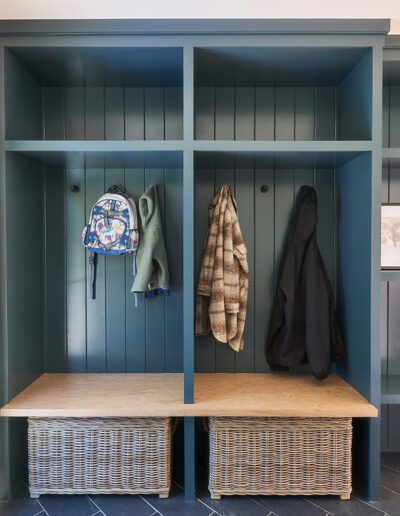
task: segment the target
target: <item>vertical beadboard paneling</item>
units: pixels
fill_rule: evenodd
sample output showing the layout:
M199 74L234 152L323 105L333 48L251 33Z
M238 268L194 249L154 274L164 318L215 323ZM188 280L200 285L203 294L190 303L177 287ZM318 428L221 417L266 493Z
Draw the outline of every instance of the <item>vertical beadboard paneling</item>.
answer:
M170 297L165 297L165 367L168 372L177 372L182 371L183 365L183 329L182 325L183 309L183 247L182 220L183 212L182 183L182 170L178 168L165 169L165 241L169 267L170 281Z
M275 140L287 140L291 141L294 140L295 133L294 129L295 125L294 107L295 91L293 87L276 88L275 102L276 101L275 111L276 115L275 124Z
M128 140L144 140L145 125L144 124L144 88L134 87L127 87L125 90L125 138Z
M275 89L272 87L255 87L255 140L275 140Z
M167 87L164 91L165 115L165 140L179 140L183 138L183 113L181 107L183 104L183 89L180 87Z
M390 105L389 128L389 147L400 147L400 129L399 131L400 123L400 86L390 86Z
M105 115L104 111L105 107L105 93L103 87L87 87L85 90L85 140L101 140L105 139L105 128L104 124L105 120Z
M86 222L85 211L85 179L84 164L76 163L66 169L66 236L67 248L66 253L67 291L67 338L68 372L86 372L87 368L86 351L86 263L85 250L82 244L80 235ZM70 192L69 185L78 185L80 188L79 192Z
M195 89L195 138L198 140L214 140L215 136L215 88L211 87L199 87Z
M248 87L240 87L235 89L235 117L234 121L235 125L235 140L254 140L255 138L254 128L255 122L255 103L254 88Z
M63 168L46 167L45 172L45 219L46 229L45 246L46 268L45 297L47 306L46 315L46 349L47 373L67 372L66 333L65 335L66 322L65 318L66 312L66 285L65 281L66 275L65 190L65 172Z
M255 296L254 315L254 337L254 372L266 372L269 368L265 358L265 348L274 294L275 246L274 230L275 220L275 172L271 165L263 164L256 166L254 182L254 253L255 257L254 272L254 278L258 278L254 283ZM260 191L263 186L269 187L267 192Z
M87 343L87 372L102 372L106 370L106 366L105 307L105 301L106 297L105 288L105 266L106 258L98 255L97 262L96 295L96 299L91 299L91 267L89 263L90 252L87 250L85 263L86 269L86 321ZM104 158L96 154L89 154L86 159L86 170L85 174L86 184L85 190L86 194L85 218L86 224L93 205L104 192L105 188L104 177ZM69 255L71 251L68 247L67 251Z
M163 88L157 87L150 87L145 89L145 140L163 140L165 135L164 126L164 93Z
M64 89L61 87L43 87L43 113L44 121L43 125L44 133L44 139L49 140L61 140L65 139L65 122Z
M125 293L126 321L126 371L133 373L142 372L146 371L146 305L140 294L138 307L134 307L134 296L131 291L133 282L132 263L132 257L128 256L125 259L125 272L126 286ZM145 188L144 169L143 163L138 163L135 159L131 159L126 163L125 174L125 187L127 191L138 203L139 199Z
M295 89L295 140L314 140L315 132L314 115L315 95L314 88L310 87L300 87Z
M384 86L382 94L383 96L383 105L382 112L383 122L382 120L383 132L382 145L384 148L389 147L389 142L390 138L389 137L390 115L390 86Z
M43 135L45 140L101 140L105 139L112 140L180 140L183 136L183 89L179 87L113 87L90 86L86 87L42 87L43 107ZM208 112L203 119L205 127L212 126L212 133L214 125L214 99L211 100L212 118ZM201 106L200 104L198 125L201 137ZM214 135L210 136L207 128L207 139L213 139ZM210 89L214 93L214 88L204 88L206 94ZM253 110L250 117L254 117Z
M235 118L234 114L235 110L235 92L234 88L228 87L217 87L215 90L215 140L234 140L235 138L234 122Z
M84 104L85 94L83 87L66 87L64 90L65 112L65 140L85 140L85 113Z
M106 370L111 373L125 371L126 365L126 308L125 287L126 283L125 272L125 258L118 256L108 256L105 260L105 311L106 333ZM124 187L124 165L123 158L117 157L106 159L105 166L105 184L106 190L112 183ZM132 263L132 256L127 256L126 260Z
M215 181L214 172L214 168L209 165L207 167L203 166L196 171L195 178L195 253L196 258L195 269L196 273L195 282L195 286L197 286L203 250L206 241L208 229L208 207L214 196L214 187ZM197 337L195 347L196 371L201 372L215 372L215 355L216 343L211 333L205 336Z
M335 87L271 87L257 86L253 87L196 87L195 92L195 138L199 140L303 140L307 141L318 140L335 140Z

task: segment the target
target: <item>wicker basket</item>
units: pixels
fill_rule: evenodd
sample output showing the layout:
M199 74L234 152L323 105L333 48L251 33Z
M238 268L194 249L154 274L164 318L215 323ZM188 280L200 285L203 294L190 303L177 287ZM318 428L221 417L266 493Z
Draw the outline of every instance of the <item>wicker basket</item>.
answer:
M351 418L238 418L210 417L209 421L210 443L210 463L209 488L212 498L218 499L223 495L339 495L343 499L349 499L351 491L351 462L352 422Z
M40 495L49 493L56 494L134 494L157 493L162 497L168 497L171 480L171 418L132 418L128 419L70 418L29 418L28 440L29 456L29 488L31 497L36 498Z

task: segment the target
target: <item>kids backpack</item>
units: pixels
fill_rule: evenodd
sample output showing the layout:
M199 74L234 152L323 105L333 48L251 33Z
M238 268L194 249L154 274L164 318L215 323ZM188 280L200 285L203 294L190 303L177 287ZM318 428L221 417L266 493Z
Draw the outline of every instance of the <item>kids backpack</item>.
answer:
M135 200L128 197L125 190L118 186L114 185L109 188L108 192L98 199L92 208L88 223L83 229L82 238L83 245L91 252L89 259L91 267L91 296L94 300L96 296L96 281L97 263L98 255L118 255L133 254L133 277L136 277L136 257L139 241L138 214ZM137 297L135 294L135 306L137 306Z

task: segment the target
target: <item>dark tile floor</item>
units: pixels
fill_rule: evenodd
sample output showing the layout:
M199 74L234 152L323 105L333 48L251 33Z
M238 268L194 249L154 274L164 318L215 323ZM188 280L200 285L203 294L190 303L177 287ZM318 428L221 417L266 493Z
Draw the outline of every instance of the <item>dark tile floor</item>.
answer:
M37 500L30 499L26 488L10 503L0 503L0 516L147 516L173 516L177 515L192 516L355 516L400 516L400 454L387 453L382 456L381 498L379 502L368 502L355 493L349 501L342 501L337 497L224 497L219 501L211 500L205 484L199 488L196 501L185 503L182 489L178 483L174 483L170 499L160 499L156 496L56 496L50 495L42 496ZM200 471L199 477L203 476Z

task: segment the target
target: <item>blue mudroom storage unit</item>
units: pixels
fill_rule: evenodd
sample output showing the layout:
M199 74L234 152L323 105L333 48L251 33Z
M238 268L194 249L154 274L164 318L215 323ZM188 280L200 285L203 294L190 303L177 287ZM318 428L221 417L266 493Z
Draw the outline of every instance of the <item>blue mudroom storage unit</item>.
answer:
M238 413L229 414L230 401L218 404L218 388L229 385L232 373L246 373L246 383L258 374L269 375L264 350L282 250L298 190L304 184L315 186L319 200L318 241L332 285L348 351L348 360L335 366L334 371L376 408L380 403L380 223L382 146L383 47L389 27L388 20L114 20L96 21L0 22L0 129L1 259L1 405L7 404L0 419L0 498L11 497L15 483L26 472L26 416L62 414L54 398L30 385L47 372L55 382L64 375L104 373L103 384L115 373L139 377L134 400L122 408L117 397L107 401L116 408L105 415L184 417L185 497L192 499L195 488L195 417L233 415L288 416L277 397L273 414L261 403L252 414L245 403ZM141 299L136 309L131 291L133 267L129 258L111 257L99 260L96 300L90 299L90 265L80 237L92 204L112 185L124 186L137 200L150 183L158 185L171 280L171 296ZM207 230L207 207L220 184L229 184L237 200L242 231L249 254L250 280L244 351L236 353L210 336L194 337L194 299L202 249ZM303 408L300 392L297 409L309 417L318 404L319 417L354 416L354 472L371 500L379 498L380 421L358 411L345 413L321 403ZM63 415L79 417L89 405L84 393ZM28 387L34 407L14 406ZM172 383L171 403L158 401ZM399 100L394 92L398 84L392 83L391 98ZM146 377L151 379L154 390L146 387ZM305 366L294 373L309 374Z
M381 421L382 425L382 449L388 451L400 451L399 431L400 374L399 363L399 324L398 319L400 276L398 271L382 271L381 294L381 346L382 368L382 384L381 391L382 413ZM400 41L398 36L387 36L383 58L383 162L382 185L382 204L396 204L400 202L399 191L400 169Z

